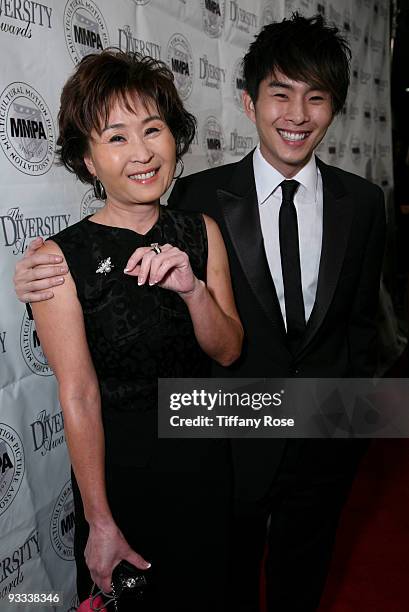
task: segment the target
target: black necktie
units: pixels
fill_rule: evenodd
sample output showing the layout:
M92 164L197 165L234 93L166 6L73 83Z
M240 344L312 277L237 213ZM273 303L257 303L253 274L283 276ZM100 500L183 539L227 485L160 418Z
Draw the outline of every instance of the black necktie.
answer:
M306 326L303 296L302 291L297 214L293 199L299 184L296 180L286 180L281 183L282 195L282 202L279 214L279 235L282 273L283 278L288 345L291 351L295 352Z

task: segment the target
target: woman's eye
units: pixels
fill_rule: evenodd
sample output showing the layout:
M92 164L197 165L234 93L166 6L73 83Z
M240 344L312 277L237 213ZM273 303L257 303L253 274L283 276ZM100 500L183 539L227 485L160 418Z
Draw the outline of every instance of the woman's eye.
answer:
M123 136L119 135L113 135L109 140L109 142L121 142L125 140Z
M159 128L155 127L150 127L146 129L145 134L145 135L149 135L153 133L156 133L160 131Z

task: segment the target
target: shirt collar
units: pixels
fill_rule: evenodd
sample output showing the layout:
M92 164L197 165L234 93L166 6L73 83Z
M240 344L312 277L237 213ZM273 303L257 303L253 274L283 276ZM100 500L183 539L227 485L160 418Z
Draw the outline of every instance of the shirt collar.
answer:
M270 164L264 158L260 150L260 144L255 149L253 156L253 164L255 181L258 201L259 205L264 203L286 177L284 176ZM299 188L300 192L307 196L309 201L315 202L316 198L318 171L315 156L313 154L307 164L292 178L300 183L303 189Z

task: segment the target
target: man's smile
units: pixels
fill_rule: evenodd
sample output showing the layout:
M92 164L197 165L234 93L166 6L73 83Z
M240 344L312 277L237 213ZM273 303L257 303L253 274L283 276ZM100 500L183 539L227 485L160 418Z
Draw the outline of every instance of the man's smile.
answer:
M278 132L283 139L290 142L299 142L304 140L309 136L311 132L309 131L290 131L282 129L277 129Z

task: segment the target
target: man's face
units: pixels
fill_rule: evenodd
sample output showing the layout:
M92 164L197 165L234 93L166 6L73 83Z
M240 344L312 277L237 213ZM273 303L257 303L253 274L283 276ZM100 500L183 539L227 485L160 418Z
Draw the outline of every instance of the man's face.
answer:
M288 178L294 176L309 160L314 151L324 136L333 118L333 113L330 92L312 88L308 83L292 80L279 71L275 72L260 82L257 101L254 105L249 95L246 91L243 96L244 109L248 117L255 123L260 141L260 149L263 156L271 165Z

